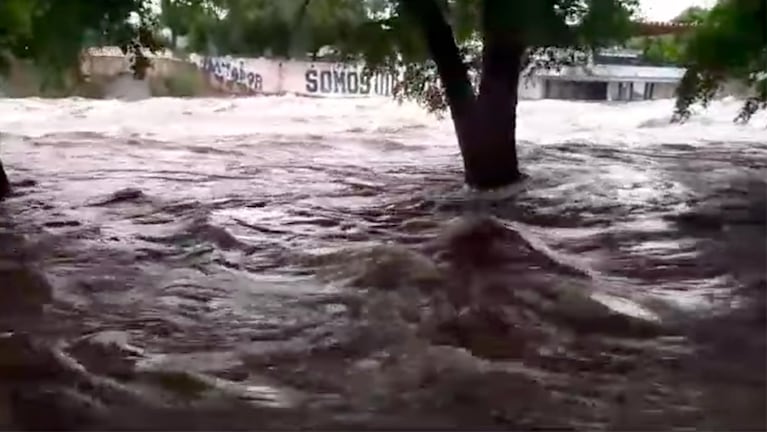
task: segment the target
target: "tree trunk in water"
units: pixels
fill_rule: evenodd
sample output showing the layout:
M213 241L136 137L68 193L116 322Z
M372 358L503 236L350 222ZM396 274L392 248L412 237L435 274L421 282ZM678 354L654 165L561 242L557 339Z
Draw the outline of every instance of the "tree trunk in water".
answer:
M464 156L471 158L474 170L467 173L469 183L481 188L492 188L507 185L520 179L516 148L516 112L518 101L518 89L525 46L518 42L515 34L506 30L504 24L493 23L499 13L498 0L484 0L484 32L481 79L478 98L473 123L476 129L472 132L473 142L471 154Z
M520 72L524 47L490 32L486 33L483 50L483 66L479 97L475 97L466 66L462 59L451 28L436 1L432 0L405 0L403 4L411 15L417 19L422 28L431 55L436 64L450 110L463 159L466 184L479 189L491 189L511 184L520 178L515 145L516 113Z
M465 147L464 155L466 170L466 180L468 184L480 189L492 189L510 184L520 179L517 156L515 135L516 131L516 111L518 99L518 86L524 48L510 44L497 43L486 40L483 50L483 60L481 82L477 102L472 114L473 118L469 124L471 129L467 134L470 141Z
M10 183L2 165L2 161L0 161L0 200L1 200L10 194Z

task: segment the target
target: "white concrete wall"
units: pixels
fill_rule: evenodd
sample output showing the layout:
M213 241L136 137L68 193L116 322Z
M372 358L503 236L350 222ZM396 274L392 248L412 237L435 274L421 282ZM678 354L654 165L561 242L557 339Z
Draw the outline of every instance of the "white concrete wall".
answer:
M206 57L193 56L190 60L204 71L213 87L227 93L248 95L263 94L278 94L282 92L282 62L261 58Z
M655 83L653 91L653 99L665 99L674 98L675 94L678 84L674 83Z
M651 99L655 100L660 99L666 99L675 97L675 91L678 85L676 83L658 82L653 82L653 86ZM627 94L624 94L621 98L620 90L620 86L628 84L626 81L612 81L608 83L608 100L611 101L627 100ZM646 86L650 85L650 82L635 81L634 83L633 94L634 100L644 100L645 93L644 92Z
M133 100L143 100L151 97L151 92L148 80L136 80L131 73L122 73L116 77L113 81L109 83L105 89L105 97L110 99Z
M92 48L86 51L81 57L80 65L81 73L85 76L117 76L131 71L131 58L123 53L119 48L111 47L98 48L100 49ZM179 66L186 66L186 61L174 57L169 53L165 52L156 54L146 53L148 57L152 59L152 65L147 71L147 76L153 77L156 76L165 77L177 72Z
M319 97L391 97L398 80L397 76L385 73L370 74L360 65L324 62L310 62L261 58L211 57L192 55L189 60L204 72L213 88L221 92L235 95L290 94ZM629 99L625 96L619 99L618 82L634 83L634 100L644 99L644 82L654 82L653 99L673 97L674 89L684 70L677 68L656 68L629 66L595 65L587 67L567 67L557 70L541 71L531 76L523 74L519 84L519 99L541 99L545 97L545 80L552 79L571 81L597 81L608 82L607 100ZM91 50L82 63L83 72L87 74L118 75L129 68L129 60L123 56L116 56L110 50ZM175 74L180 63L188 65L186 61L170 57L166 53L158 56L149 55L155 60L149 75L169 76Z
M321 62L285 61L261 58L207 57L195 56L190 59L208 74L211 85L216 89L229 93L246 95L263 94L292 94L322 97L368 97L375 96L390 97L397 82L396 76L384 73L369 74L361 65Z
M654 82L677 83L681 79L685 72L684 68L639 66L616 65L598 65L563 67L558 69L542 70L539 74L546 78L555 78L566 79L574 81L599 81Z
M229 93L243 95L268 94L291 94L320 97L391 97L398 80L397 76L387 73L369 73L360 65L324 62L284 61L260 58L205 57L195 56L190 59L208 74L211 85L218 90ZM540 77L534 76L520 80L519 95L521 99L540 99L544 97L544 86Z
M543 99L545 96L545 89L544 80L539 76L534 75L529 77L521 77L518 90L519 99Z
M365 71L364 67L357 65L321 62L310 62L290 61L283 63L282 71L282 90L287 93L312 96L333 97L363 97L378 96L391 97L398 79L394 75L386 73L378 73L372 74Z
M612 82L608 82L607 95L607 100L610 101L614 101L619 100L619 83L614 81Z

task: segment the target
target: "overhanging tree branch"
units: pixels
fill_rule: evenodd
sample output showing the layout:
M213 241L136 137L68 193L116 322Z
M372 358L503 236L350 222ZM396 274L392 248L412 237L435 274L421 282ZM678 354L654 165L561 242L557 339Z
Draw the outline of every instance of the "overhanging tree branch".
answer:
M428 48L437 67L439 76L454 119L468 113L472 108L475 98L474 91L469 76L467 67L463 60L451 27L439 6L435 0L402 0L402 4L405 10L418 24L425 37Z

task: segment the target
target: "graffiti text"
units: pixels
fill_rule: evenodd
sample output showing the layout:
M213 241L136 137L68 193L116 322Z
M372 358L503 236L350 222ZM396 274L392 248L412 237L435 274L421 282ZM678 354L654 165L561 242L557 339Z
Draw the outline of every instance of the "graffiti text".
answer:
M202 66L204 70L220 82L230 85L239 85L243 86L249 91L253 93L260 93L263 89L263 79L261 75L254 71L246 69L244 60L240 60L238 64L229 59L223 58L204 58Z
M306 91L310 93L339 94L354 94L367 95L372 94L387 96L391 95L395 83L393 75L387 74L371 74L367 72L361 72L354 70L318 70L313 67L305 71Z

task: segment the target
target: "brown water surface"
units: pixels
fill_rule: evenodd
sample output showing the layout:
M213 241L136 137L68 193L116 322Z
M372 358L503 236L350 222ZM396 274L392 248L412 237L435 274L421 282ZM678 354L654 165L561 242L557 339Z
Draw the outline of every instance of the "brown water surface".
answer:
M320 100L283 97L230 100L154 99L136 102L70 100L0 99L0 146L16 192L0 208L0 429L198 429L347 428L654 430L763 430L765 426L765 312L767 117L757 116L749 126L732 125L738 101L719 102L686 125L667 125L671 101L619 105L552 101L524 102L520 108L520 158L530 179L508 190L480 194L464 189L451 125L411 107L375 100Z

